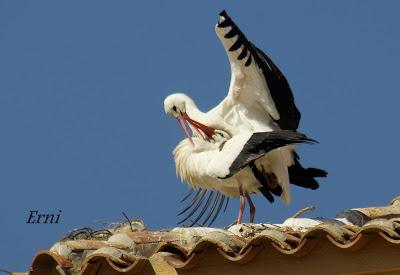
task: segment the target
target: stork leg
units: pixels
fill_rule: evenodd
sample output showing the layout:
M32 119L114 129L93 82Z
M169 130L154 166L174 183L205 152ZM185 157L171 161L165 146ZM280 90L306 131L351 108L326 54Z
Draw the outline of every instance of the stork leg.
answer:
M239 186L240 202L239 211L238 215L237 224L241 224L242 223L242 219L243 213L245 206L245 199L243 194L243 190L241 186Z
M255 214L256 210L254 205L248 192L245 192L245 195L247 200L249 204L250 210L250 223L254 223Z

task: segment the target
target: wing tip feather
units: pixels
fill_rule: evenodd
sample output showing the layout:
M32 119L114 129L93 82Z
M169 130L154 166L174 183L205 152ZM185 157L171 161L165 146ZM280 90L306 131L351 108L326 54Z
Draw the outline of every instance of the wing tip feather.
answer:
M226 10L225 9L223 10L219 13L219 16L226 17L224 18L228 17Z

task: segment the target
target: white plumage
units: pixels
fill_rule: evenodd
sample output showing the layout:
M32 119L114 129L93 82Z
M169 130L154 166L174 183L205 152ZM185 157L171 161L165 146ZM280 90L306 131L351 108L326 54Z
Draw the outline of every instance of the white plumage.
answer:
M193 137L194 146L186 139L182 140L173 151L175 160L176 170L181 179L189 184L192 188L198 188L213 189L231 197L236 197L240 195L238 186L242 185L243 191L249 193L261 193L259 189L261 185L253 175L250 167L245 167L231 177L224 179L230 172L229 168L242 151L243 147L254 133L248 132L236 135L227 141L211 142L205 141L198 137ZM287 160L283 160L282 153L279 148L269 152L264 156L256 160L255 163L259 170L270 171L275 171L279 182L289 182L287 168L292 161L291 155L285 156ZM290 192L289 185L284 185L281 197L284 202L288 203L290 200Z
M244 195L250 204L251 212L255 211L249 196L252 193L263 193L272 203L273 199L269 192L279 196L286 203L290 202L290 180L297 175L289 175L288 168L295 165L298 171L307 171L295 160L294 143L304 142L294 139L285 140L285 136L280 138L286 143L270 150L250 162L243 162L244 166L239 169L233 169L246 155L246 146L257 146L252 138L254 133L263 132L274 132L282 130L296 130L300 120L300 114L295 105L290 88L284 76L266 55L249 41L227 14L224 10L220 15L220 19L215 28L218 37L222 43L229 59L231 70L231 79L228 94L217 106L207 112L200 111L193 100L188 96L182 93L176 93L167 97L164 102L164 108L166 113L178 119L189 138L180 142L174 151L176 169L181 178L194 188L212 189L229 196L241 196L241 207L244 206ZM185 121L189 124L194 136L190 136L185 125ZM313 187L306 186L298 176L298 180L303 187L312 188L319 183L313 182ZM322 175L309 175L309 178L315 181L313 177ZM240 212L238 222L242 219Z

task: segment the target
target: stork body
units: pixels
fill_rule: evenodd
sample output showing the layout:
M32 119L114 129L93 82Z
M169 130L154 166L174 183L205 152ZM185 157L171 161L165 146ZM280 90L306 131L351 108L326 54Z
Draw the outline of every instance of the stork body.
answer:
M194 102L189 96L179 93L168 96L165 100L166 110L170 109L170 106L180 106L186 115L188 121L194 135L200 138L205 136L191 121L199 122L223 134L226 139L245 135L250 135L257 132L270 132L280 130L278 126L269 119L257 119L255 115L248 114L244 117L245 111L239 112L240 106L228 107L229 97L225 98L219 105L208 112L204 112L200 111ZM277 182L284 191L279 195L285 203L289 203L291 198L289 184L290 184L288 168L294 164L293 155L294 145L287 145L279 148L273 151L255 163L255 167L260 171L269 171L277 178ZM198 138L194 148L190 148L186 140L180 143L174 150L175 161L176 165L179 161L177 153L183 151L188 154L194 154L205 151L212 147L218 147L218 143L212 142L200 143ZM235 192L227 192L224 184L217 184L214 179L209 183L205 183L204 179L208 178L206 173L203 173L204 177L196 177L196 181L191 180L191 187L212 188L219 191L229 196L239 196L239 191L236 186ZM180 161L181 165L177 166L177 172L182 165L196 167L196 169L201 169L200 165L192 165L188 162ZM248 173L244 173L245 177L250 178L255 182L257 181L249 167L247 169ZM228 180L226 185L231 186ZM244 147L244 142L239 144ZM255 184L252 186L259 186L259 184ZM187 181L184 177L182 178Z
M173 152L175 159L176 168L178 175L194 189L200 189L215 190L229 197L246 197L251 207L251 222L253 222L255 212L255 208L250 198L250 194L255 193L263 193L272 203L274 200L270 192L281 197L284 201L289 199L287 196L287 190L278 183L282 181L281 176L287 174L287 166L282 166L280 148L288 144L305 143L309 143L313 141L307 138L303 134L288 130L284 131L260 132L253 133L247 132L238 134L228 140L223 138L218 141L214 142L207 141L199 137L193 137L191 143L189 139L182 140ZM241 222L243 209L239 212L238 222ZM263 175L271 177L268 181ZM200 215L194 223L202 217Z
M173 153L175 158L176 168L178 173L184 181L194 188L214 189L230 197L236 197L240 195L239 186L241 185L244 192L251 193L261 193L259 189L263 186L254 176L250 168L244 164L232 173L229 169L242 152L244 146L253 134L248 132L239 134L228 140L215 143L209 142L197 137L193 138L195 146L191 145L188 139L185 139L178 144ZM255 161L255 163L259 170L272 171L276 173L278 178L282 177L279 172L286 169L280 169L281 159L279 152L279 147L266 153ZM282 194L283 200L288 200L286 190L283 190Z
M209 189L216 190L228 196L241 196L241 209L238 220L240 222L245 196L252 209L252 203L249 194L254 193L262 193L270 202L274 201L271 193L280 197L285 202L290 202L290 183L313 189L319 188L314 177L326 177L326 171L312 168L304 169L300 163L292 142L281 144L271 151L249 162L245 159L247 147L264 145L257 139L252 139L254 133L278 132L282 130L289 130L293 132L297 130L301 116L295 104L291 90L285 77L267 55L249 41L227 14L224 10L220 15L220 19L215 28L217 34L227 54L231 69L231 79L228 94L222 101L208 112L201 112L190 97L181 93L172 94L165 99L164 108L166 113L177 118L189 138L181 142L174 150L175 161L178 173L194 188ZM241 169L233 169L227 175L217 174L223 170L210 170L210 159L220 159L212 165L229 164ZM235 160L215 157L222 154L229 154L229 149L222 150L217 154L217 150L224 142L224 147L229 144L238 151ZM190 125L194 136L191 138L185 126L185 121Z

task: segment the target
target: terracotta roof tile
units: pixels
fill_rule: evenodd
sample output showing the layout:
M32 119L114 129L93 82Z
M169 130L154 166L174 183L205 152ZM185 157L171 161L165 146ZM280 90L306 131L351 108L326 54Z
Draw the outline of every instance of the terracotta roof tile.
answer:
M175 228L171 230L155 231L147 231L143 223L139 221L133 221L133 233L129 224L108 230L106 234L95 235L91 229L73 234L56 243L47 251L41 251L33 259L30 274L47 274L42 271L46 270L52 274L94 274L100 270L105 274L120 273L139 274L154 274L152 267L152 259L161 258L172 267L179 269L189 269L203 261L204 251L215 251L221 256L229 261L243 263L248 263L263 249L269 249L285 255L297 256L304 255L311 252L316 241L326 241L341 249L350 251L360 249L372 238L395 245L400 249L400 197L396 197L388 206L381 207L359 208L340 212L335 219L312 219L295 217L287 219L281 224L249 224L233 225L226 229L206 228L197 227L191 228Z

